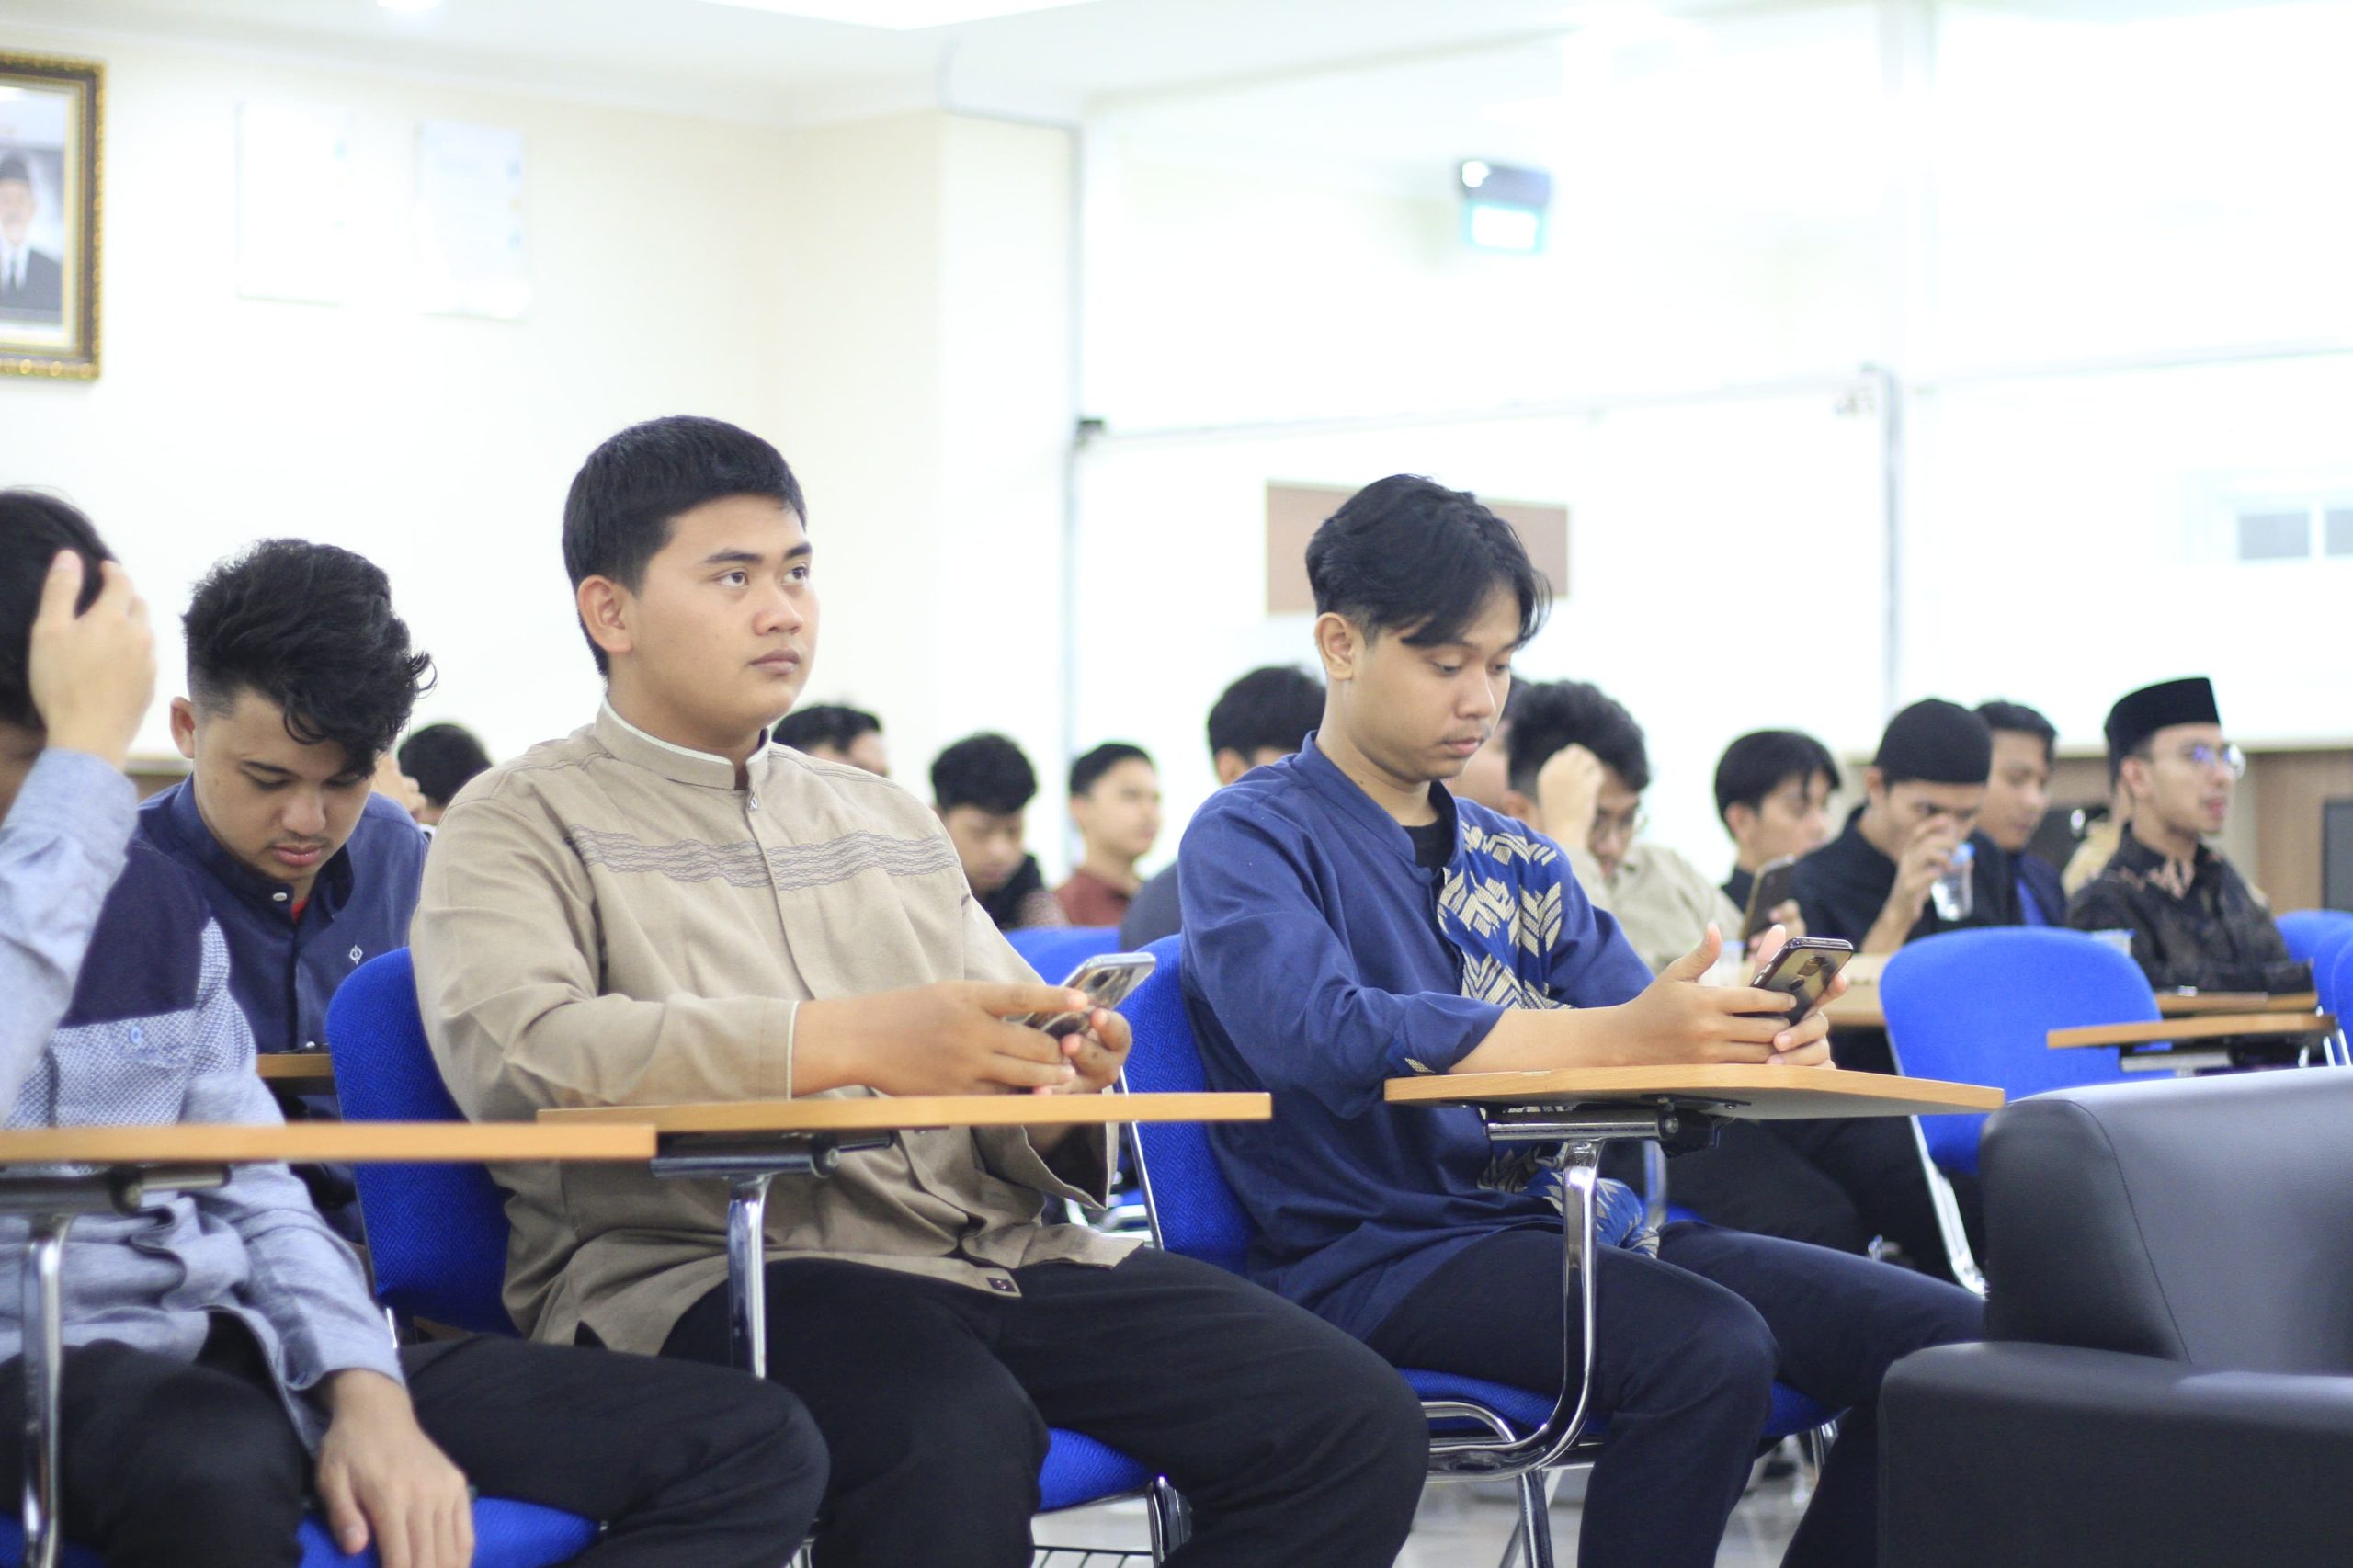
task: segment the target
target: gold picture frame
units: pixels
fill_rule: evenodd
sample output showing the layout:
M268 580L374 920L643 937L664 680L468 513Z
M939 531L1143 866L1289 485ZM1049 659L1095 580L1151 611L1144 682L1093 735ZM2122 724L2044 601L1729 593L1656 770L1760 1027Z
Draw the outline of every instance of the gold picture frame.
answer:
M98 375L104 65L97 62L0 52L0 373L85 380Z

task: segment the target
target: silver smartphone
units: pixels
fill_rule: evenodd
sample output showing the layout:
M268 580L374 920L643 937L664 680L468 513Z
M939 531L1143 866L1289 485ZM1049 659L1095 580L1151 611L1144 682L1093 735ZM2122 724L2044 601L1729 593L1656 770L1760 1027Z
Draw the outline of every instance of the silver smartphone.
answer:
M1156 968L1156 959L1147 952L1105 954L1085 960L1062 984L1086 993L1091 1004L1089 1010L1050 1014L1035 1013L1008 1018L1008 1022L1038 1028L1057 1039L1083 1029L1093 1007L1113 1008L1133 993Z

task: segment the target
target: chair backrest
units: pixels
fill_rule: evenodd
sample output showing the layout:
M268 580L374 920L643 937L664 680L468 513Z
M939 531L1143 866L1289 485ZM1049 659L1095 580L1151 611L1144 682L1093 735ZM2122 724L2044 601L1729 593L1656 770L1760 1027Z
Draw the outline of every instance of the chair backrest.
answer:
M2316 976L2335 962L2337 956L2353 941L2353 913L2335 910L2304 910L2279 915L2276 922L2292 959L2312 964Z
M1916 1075L2000 1086L2013 1099L2057 1088L2124 1080L2114 1050L2052 1050L2046 1037L2054 1028L2154 1021L2159 1016L2148 981L2132 959L2088 934L2055 927L2003 927L1946 933L1908 944L1887 962L1879 985L1891 1046L1902 1072ZM1974 1173L1983 1115L1923 1117L1921 1124L1932 1157L1945 1169Z
M2315 980L2321 1010L2339 1018L2340 1032L2353 1031L2353 1020L2347 1020L2345 1010L2348 1003L2353 1003L2353 942L2338 949L2333 961L2325 967L2315 964Z
M1987 1336L2151 1356L2215 1370L2353 1373L2353 1069L2329 1067L2073 1088L2008 1106L1993 1117L1984 1141L1984 1190L1993 1249Z
M1022 927L1007 933L1007 939L1040 977L1051 983L1059 983L1086 960L1120 950L1118 927Z
M1161 1246L1240 1274L1255 1231L1216 1161L1205 1126L1196 1123L1132 1124L1131 1128L1147 1201ZM1145 949L1158 960L1154 972L1119 1009L1130 1021L1134 1040L1125 1071L1125 1087L1142 1093L1200 1092L1209 1087L1182 991L1183 938L1178 935L1154 942Z
M358 1165L355 1175L380 1302L393 1309L464 1329L513 1335L516 1330L501 1297L508 1229L502 1195L483 1165L470 1164ZM346 979L330 1002L327 1035L343 1115L350 1120L453 1121L463 1119L443 1084L422 1027L409 951L403 949L370 959Z

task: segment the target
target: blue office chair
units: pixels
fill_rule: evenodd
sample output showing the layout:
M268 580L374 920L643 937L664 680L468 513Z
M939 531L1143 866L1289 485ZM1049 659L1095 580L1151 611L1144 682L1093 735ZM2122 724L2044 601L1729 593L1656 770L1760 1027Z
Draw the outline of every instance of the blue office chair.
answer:
M2321 1011L2340 1020L2338 1032L2331 1043L2333 1059L2337 1065L2353 1064L2353 1051L2348 1051L2348 1044L2353 1042L2345 1024L2347 1004L2353 1003L2353 943L2348 943L2338 950L2332 961L2324 968L2315 964L2315 980Z
M474 1508L476 1536L475 1568L537 1568L568 1562L585 1550L595 1538L596 1526L553 1509L506 1500L480 1499ZM305 1517L297 1532L302 1550L300 1568L380 1568L380 1558L373 1547L358 1555L345 1554L333 1542L324 1524L315 1517ZM0 1563L8 1568L22 1568L24 1540L20 1520L0 1517ZM105 1568L105 1561L96 1551L68 1543L59 1556L63 1568Z
M2338 955L2353 943L2353 913L2335 910L2303 910L2279 915L2276 922L2291 959L2311 964L2316 979L2334 966Z
M2062 927L2002 927L1949 933L1910 943L1889 960L1879 984L1893 1053L1902 1072L1927 1077L1995 1085L2013 1100L2047 1090L2125 1079L2117 1052L2097 1049L2052 1050L2047 1036L2056 1028L2151 1022L2159 1017L2145 975L2130 957L2093 937ZM1984 1114L1958 1114L1912 1119L1927 1182L1955 1277L1983 1291L1984 1282L1944 1172L1974 1177Z
M1137 1162L1156 1244L1242 1275L1255 1228L1216 1161L1205 1126L1196 1123L1139 1123L1132 1127ZM1158 961L1154 972L1120 1007L1134 1034L1123 1086L1138 1093L1198 1093L1209 1087L1182 992L1183 937L1156 940L1146 949ZM1561 1399L1561 1391L1535 1392L1453 1374L1408 1369L1402 1375L1422 1400L1435 1436L1482 1430L1506 1442L1543 1426ZM1835 1421L1836 1414L1777 1382L1768 1427L1760 1436L1768 1438L1818 1432ZM1548 1518L1545 1474L1532 1470L1520 1476L1522 1528L1534 1568L1547 1568L1552 1560L1548 1532L1535 1528ZM1607 1430L1605 1418L1588 1418L1568 1464L1589 1463Z
M1006 934L1008 941L1039 975L1050 983L1059 983L1086 960L1120 950L1118 928L1109 926L1095 927L1022 927Z
M354 1167L381 1302L397 1312L486 1333L516 1334L502 1300L506 1222L500 1191L481 1165L384 1165ZM369 960L345 981L329 1006L328 1034L344 1114L353 1120L460 1120L431 1055L419 1015L410 953L402 949ZM1157 1480L1143 1465L1082 1434L1055 1429L1040 1479L1043 1510L1051 1512L1150 1492ZM504 1568L504 1561L477 1553L479 1568ZM1156 1560L1163 1515L1154 1513ZM517 1568L563 1561L553 1558L514 1562Z

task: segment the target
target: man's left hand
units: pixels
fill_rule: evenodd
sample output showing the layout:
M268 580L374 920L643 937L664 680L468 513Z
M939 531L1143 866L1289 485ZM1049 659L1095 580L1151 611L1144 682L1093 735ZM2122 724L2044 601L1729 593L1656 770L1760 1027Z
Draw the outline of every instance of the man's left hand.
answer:
M1127 1018L1112 1010L1098 1008L1090 1012L1086 1028L1062 1039L1063 1055L1074 1071L1074 1078L1065 1085L1039 1087L1035 1093L1074 1095L1102 1093L1118 1081L1131 1046L1131 1033Z

